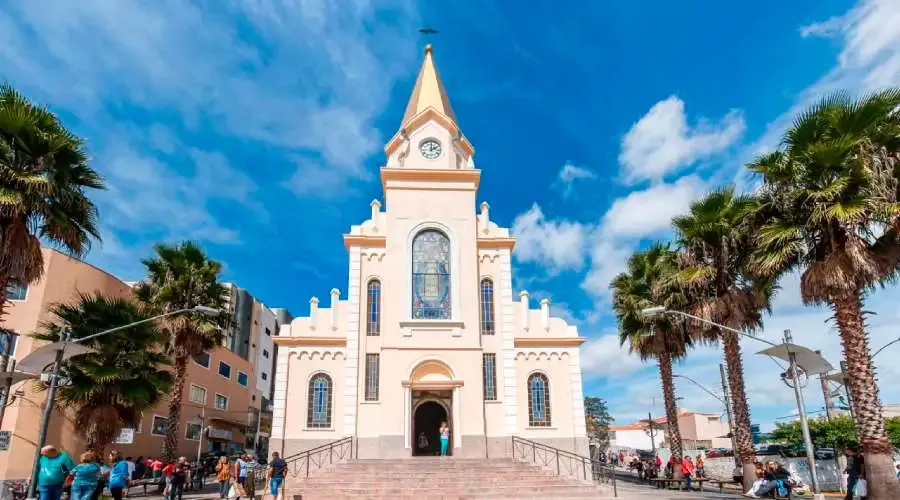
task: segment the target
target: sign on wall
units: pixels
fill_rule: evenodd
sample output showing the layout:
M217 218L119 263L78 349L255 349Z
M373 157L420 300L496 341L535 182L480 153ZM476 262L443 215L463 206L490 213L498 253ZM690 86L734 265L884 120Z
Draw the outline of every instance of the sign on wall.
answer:
M0 431L0 451L8 451L10 445L11 435L11 431Z
M133 444L134 440L135 429L131 428L122 428L118 437L114 440L114 444Z

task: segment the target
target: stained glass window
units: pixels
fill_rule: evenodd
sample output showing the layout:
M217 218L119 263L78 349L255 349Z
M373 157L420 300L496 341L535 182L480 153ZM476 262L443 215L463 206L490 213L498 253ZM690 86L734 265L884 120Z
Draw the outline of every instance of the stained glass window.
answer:
M332 403L331 398L332 382L330 377L322 372L312 377L309 384L308 407L308 418L307 427L312 428L329 428L331 424Z
M486 278L481 280L480 292L481 314L481 333L484 335L493 335L495 330L494 319L494 294L493 283L490 279Z
M532 427L547 427L551 425L551 418L548 377L541 373L535 373L529 376L527 383L528 391L529 419L529 425Z
M419 233L413 241L412 250L412 302L412 318L417 319L451 319L450 246L450 242L446 235L436 230L426 230Z
M367 289L368 310L367 321L367 335L372 336L377 336L380 332L380 323L381 309L380 305L381 291L381 285L379 280L375 279L368 282Z

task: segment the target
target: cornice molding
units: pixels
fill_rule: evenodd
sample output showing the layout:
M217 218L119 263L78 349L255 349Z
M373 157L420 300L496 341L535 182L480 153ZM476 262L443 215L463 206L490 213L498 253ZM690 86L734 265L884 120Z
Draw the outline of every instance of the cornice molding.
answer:
M582 345L587 340L583 337L547 338L526 338L520 337L514 339L514 346L517 348L540 347L577 347Z

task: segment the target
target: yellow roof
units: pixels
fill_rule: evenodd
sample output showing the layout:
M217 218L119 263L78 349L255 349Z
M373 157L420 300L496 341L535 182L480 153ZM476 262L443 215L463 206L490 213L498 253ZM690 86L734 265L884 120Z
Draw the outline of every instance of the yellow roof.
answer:
M448 97L433 60L433 49L430 44L425 46L424 59L402 121L401 127L405 127L413 118L431 108L448 119L458 128L458 125Z

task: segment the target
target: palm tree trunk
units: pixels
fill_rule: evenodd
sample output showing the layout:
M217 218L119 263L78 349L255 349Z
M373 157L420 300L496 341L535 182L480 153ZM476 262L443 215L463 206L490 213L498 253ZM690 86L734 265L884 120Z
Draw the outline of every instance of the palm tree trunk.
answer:
M175 460L178 449L178 430L181 413L181 408L186 376L188 357L184 356L175 357L174 364L174 377L173 392L170 399L168 416L165 439L163 444L162 453L163 458L167 460Z
M743 485L744 491L749 491L756 479L754 462L755 458L751 429L750 412L744 384L741 350L738 334L732 332L721 331L723 347L727 369L729 389L731 393L731 398L733 418L733 427L732 431L737 449L733 451L742 464L743 472Z
M875 374L862 315L862 302L860 292L834 298L833 305L849 373L848 386L853 403L856 428L861 450L865 460L865 477L868 482L868 500L884 500L900 498L900 484L896 479L892 457L893 450L886 432Z
M673 479L682 479L681 463L683 458L682 440L678 423L678 413L675 398L675 392L672 365L672 359L670 355L667 351L663 350L659 354L659 368L663 391L669 436L671 455L674 459L673 472ZM652 426L653 422L647 422Z

